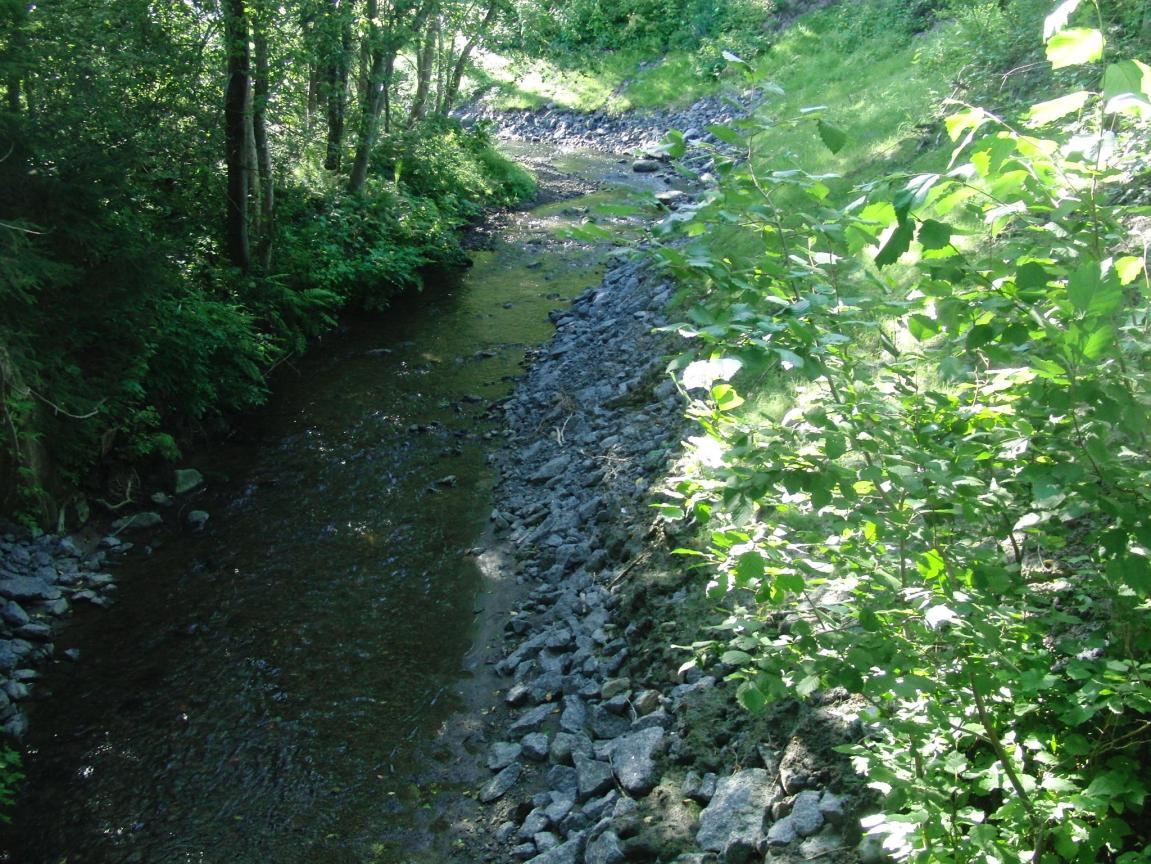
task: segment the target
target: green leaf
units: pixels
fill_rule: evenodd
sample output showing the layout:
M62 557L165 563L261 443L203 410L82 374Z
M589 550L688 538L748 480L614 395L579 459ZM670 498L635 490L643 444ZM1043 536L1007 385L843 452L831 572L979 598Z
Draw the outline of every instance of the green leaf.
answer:
M930 219L926 219L922 223L919 230L917 240L928 250L936 250L945 248L950 245L953 231L950 225Z
M819 689L821 682L818 675L808 675L801 680L795 687L796 693L801 697L805 697L810 695Z
M1017 289L1021 291L1045 291L1050 278L1045 269L1036 262L1028 262L1020 267L1017 272L1015 281Z
M908 317L908 329L912 336L918 341L925 341L933 337L939 332L940 328L939 322L923 314L915 314Z
M768 700L765 694L751 682L744 682L737 690L736 695L737 699L744 709L753 713L762 710L766 705Z
M740 555L734 570L737 582L740 586L745 586L754 581L757 582L763 578L765 571L764 559L758 551L751 550Z
M1151 563L1144 557L1130 554L1126 554L1121 557L1110 562L1107 568L1108 576L1114 580L1118 580L1143 596L1151 595Z
M847 142L848 138L847 134L837 126L822 119L816 120L819 135L823 143L833 154L837 153L844 147Z
M1100 262L1087 259L1068 279L1068 297L1077 311L1094 315L1107 315L1117 310L1122 303L1123 298L1122 287L1112 271L1105 279Z
M729 411L738 407L743 404L745 400L741 398L732 386L727 384L721 384L713 387L711 391L712 398L714 399L719 410L724 411Z
M746 149L748 141L744 135L728 126L715 124L707 126L707 131L711 133L715 138L724 143L740 149Z
M1105 101L1105 111L1109 113L1127 113L1145 116L1151 114L1151 67L1137 60L1126 60L1108 66L1104 74L1103 85L1103 97Z
M720 659L722 663L734 666L744 666L749 664L753 661L751 655L743 651L737 650L728 650L722 654Z
M880 268L896 263L901 256L910 248L910 244L915 232L914 221L908 220L899 225L889 238L886 243L877 255L875 261L876 266Z
M1054 69L1093 62L1102 59L1105 41L1103 35L1099 30L1091 28L1067 28L1053 35L1047 43L1046 54Z
M1050 100L1032 105L1028 113L1028 124L1034 127L1046 125L1077 111L1081 110L1089 99L1090 95L1089 91L1078 91Z
M1131 256L1126 256L1115 261L1115 268L1121 285L1126 286L1130 284L1144 272L1145 267L1145 263L1142 258Z

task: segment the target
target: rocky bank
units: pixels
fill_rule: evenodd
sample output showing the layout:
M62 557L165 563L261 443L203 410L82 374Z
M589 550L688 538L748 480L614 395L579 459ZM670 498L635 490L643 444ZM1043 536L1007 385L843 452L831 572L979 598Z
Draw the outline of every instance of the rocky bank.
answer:
M494 458L501 472L492 526L524 595L505 626L506 643L489 658L504 681L502 719L489 723L486 759L491 778L476 792L486 808L490 833L481 857L552 864L613 864L625 861L726 862L877 859L877 850L858 842L856 785L832 749L858 732L841 694L826 694L819 703L787 704L758 719L743 714L721 668L708 675L683 663L691 653L670 647L700 638L703 581L668 555L671 546L651 516L651 488L678 458L685 427L683 396L666 370L670 356L685 347L660 329L674 286L641 260L625 260L610 268L603 281L556 318L556 338L533 358L530 370L505 408L509 442ZM504 135L553 138L561 145L617 146L658 139L667 118L588 118L549 111L510 116ZM685 119L698 125L732 120L702 116L715 107L703 102ZM693 168L706 167L707 147L689 155Z

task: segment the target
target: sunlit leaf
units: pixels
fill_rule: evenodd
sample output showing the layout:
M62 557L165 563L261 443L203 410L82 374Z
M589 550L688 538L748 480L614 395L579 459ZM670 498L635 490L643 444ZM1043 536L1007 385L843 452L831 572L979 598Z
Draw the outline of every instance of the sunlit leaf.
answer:
M682 374L682 383L685 389L710 388L715 381L729 381L742 367L742 363L739 359L725 357L693 361L685 368Z
M1054 69L1093 62L1102 58L1105 44L1103 35L1099 30L1091 28L1068 28L1055 33L1047 43L1046 54Z
M1043 30L1043 40L1046 41L1066 26L1070 17L1080 4L1081 0L1064 0L1056 9L1045 18Z
M1151 67L1140 61L1132 59L1109 65L1104 73L1103 86L1103 95L1105 102L1105 111L1109 113L1125 113L1140 116L1151 116Z
M1028 113L1028 124L1036 127L1046 125L1082 109L1090 97L1090 93L1086 91L1079 91L1050 100L1032 105Z

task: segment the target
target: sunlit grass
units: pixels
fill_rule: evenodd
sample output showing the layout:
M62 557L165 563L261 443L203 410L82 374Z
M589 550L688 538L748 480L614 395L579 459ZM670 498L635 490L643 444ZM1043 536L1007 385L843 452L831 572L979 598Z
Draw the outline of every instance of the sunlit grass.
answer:
M577 63L569 61L562 66L545 58L513 58L489 52L477 59L477 69L471 73L468 84L473 91L486 91L491 104L502 110L537 109L549 105L580 112L603 110L616 115L625 111L683 107L716 91L722 86L719 78L698 73L690 53L675 51L653 61L636 52L610 52Z

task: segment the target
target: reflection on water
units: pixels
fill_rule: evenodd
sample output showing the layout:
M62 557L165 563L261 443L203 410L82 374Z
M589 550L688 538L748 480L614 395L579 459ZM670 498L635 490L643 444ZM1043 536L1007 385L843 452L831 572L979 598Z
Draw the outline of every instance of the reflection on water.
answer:
M426 768L435 758L435 729L459 704L458 692L479 576L468 549L484 529L492 481L484 459L499 431L487 414L490 403L508 393L526 347L549 337L548 311L598 279L594 252L555 240L553 220L517 213L507 231L460 284L445 284L405 300L384 319L359 321L281 374L274 402L253 421L243 443L227 444L190 460L208 479L192 506L212 513L204 534L171 536L149 557L137 557L121 569L120 601L111 613L81 614L56 647L79 647L83 662L55 666L40 687L55 695L33 706L27 788L2 842L8 862L87 864L213 862L274 864L413 861L412 814L425 809L437 791L426 782Z

